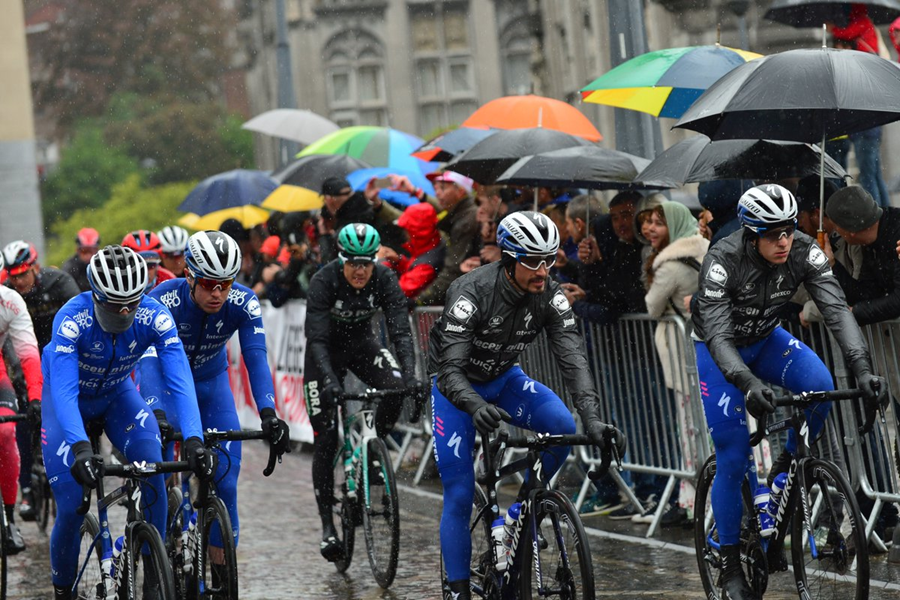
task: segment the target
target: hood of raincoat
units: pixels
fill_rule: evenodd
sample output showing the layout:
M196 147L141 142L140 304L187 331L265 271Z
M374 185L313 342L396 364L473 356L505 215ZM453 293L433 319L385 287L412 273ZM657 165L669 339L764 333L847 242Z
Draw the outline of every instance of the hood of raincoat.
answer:
M437 228L437 212L431 204L423 202L406 208L397 221L397 225L405 230L409 236L409 241L404 245L410 252L413 257L417 256L437 246L440 242L440 235Z

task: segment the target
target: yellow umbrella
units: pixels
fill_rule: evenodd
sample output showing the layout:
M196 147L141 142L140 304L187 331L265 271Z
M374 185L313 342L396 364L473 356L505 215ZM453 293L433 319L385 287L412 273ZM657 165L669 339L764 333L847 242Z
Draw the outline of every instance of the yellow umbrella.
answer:
M266 221L269 217L270 212L257 206L247 205L217 211L201 216L194 213L189 213L180 218L178 222L182 226L197 230L217 230L225 220L232 218L237 219L244 228L251 228Z
M284 212L291 212L313 210L323 207L323 200L320 193L306 188L287 184L283 184L278 187L268 196L264 200L261 205L263 207Z

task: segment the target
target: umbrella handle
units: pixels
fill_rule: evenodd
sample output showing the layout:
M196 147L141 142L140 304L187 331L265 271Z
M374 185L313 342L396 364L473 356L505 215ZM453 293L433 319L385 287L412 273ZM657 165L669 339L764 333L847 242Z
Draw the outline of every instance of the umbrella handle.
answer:
M825 246L825 239L826 233L822 230L820 229L817 233L817 241L820 248L824 250Z

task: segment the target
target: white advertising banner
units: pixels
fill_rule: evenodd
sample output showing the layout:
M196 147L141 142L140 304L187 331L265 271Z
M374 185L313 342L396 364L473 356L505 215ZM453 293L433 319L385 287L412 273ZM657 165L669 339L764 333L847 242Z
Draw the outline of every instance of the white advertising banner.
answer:
M274 308L266 301L261 301L262 317L266 331L267 354L273 378L276 400L277 414L289 424L292 440L313 443L313 431L307 414L303 390L303 371L305 355L305 335L304 331L306 308L306 301L294 300L279 308ZM241 355L237 335L229 341L229 378L242 428L258 428L259 420L246 368Z

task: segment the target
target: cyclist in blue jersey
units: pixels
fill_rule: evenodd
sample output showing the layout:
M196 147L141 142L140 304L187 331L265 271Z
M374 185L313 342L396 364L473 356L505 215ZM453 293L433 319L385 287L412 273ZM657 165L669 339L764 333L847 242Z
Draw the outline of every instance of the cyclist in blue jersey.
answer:
M237 430L241 428L228 378L225 345L236 331L263 428L269 435L269 442L281 453L290 451L290 437L288 425L276 415L272 375L268 364L264 329L259 301L251 289L234 282L242 262L241 251L236 241L225 233L214 231L201 231L190 236L185 251L185 277L162 282L148 296L158 300L170 310L187 356L196 389L203 429ZM141 393L165 429L170 426L166 415L172 405L173 394L160 374L162 360L151 347L141 360ZM241 442L231 442L220 447L216 482L217 492L229 510L236 545L238 540L237 482L241 463ZM219 547L216 530L212 543ZM172 428L180 425L173 419Z
M42 449L47 472L57 504L57 515L50 541L52 577L56 599L71 598L78 563L81 517L76 513L84 486L97 487L99 457L94 455L86 430L85 423L100 422L113 445L130 461L158 462L162 459L159 429L155 417L137 391L130 375L143 351L152 346L166 366L163 374L185 434L184 454L197 476L207 479L215 473L215 457L205 450L190 370L171 313L157 301L144 295L148 271L146 262L132 250L118 246L107 246L92 258L87 271L92 291L79 294L65 304L54 319L52 339L43 351ZM163 475L147 478L142 499L146 518L165 536L167 501ZM146 582L151 589L155 582Z
M443 487L443 509L440 527L440 541L448 585L444 599L469 600L471 541L469 526L475 482L473 465L476 430L484 434L495 430L504 419L519 427L550 434L570 434L575 432L574 416L560 397L542 383L529 377L518 364L520 355L543 329L590 441L602 450L607 444L604 434L609 426L600 420L599 403L572 308L558 283L547 277L556 260L560 239L556 225L546 216L529 210L508 215L499 224L496 241L502 252L501 260L475 269L450 284L443 313L433 326L429 337L428 370L434 375L432 389L434 452ZM543 467L547 480L561 467L569 453L569 447L557 447L544 453ZM616 445L621 457L625 451L625 437L616 429ZM528 492L524 487L517 501L522 501Z
M745 579L740 559L741 487L748 465L750 450L746 413L758 417L774 411L771 383L795 392L833 390L832 375L816 353L779 326L782 312L802 283L813 299L842 349L867 403L879 402L880 378L873 376L867 346L826 257L814 239L796 230L797 203L790 191L778 185L768 184L749 189L739 199L738 216L743 228L718 241L704 258L692 311L698 370L707 425L715 446L717 463L711 498L721 549L724 599L749 600L757 597ZM823 401L806 412L811 440L821 431L831 405ZM791 434L783 454L775 462L769 476L769 486L777 473L787 471L798 441ZM787 570L785 555L768 556L769 571Z

